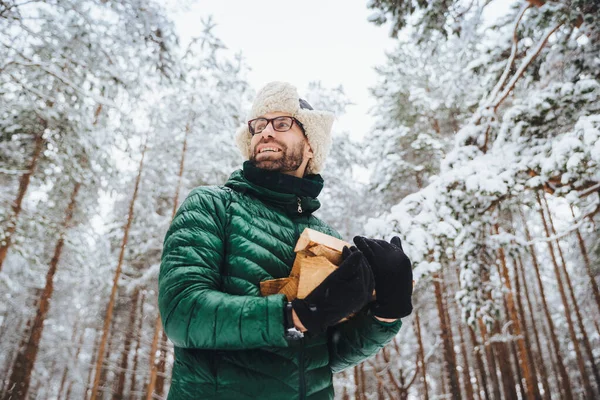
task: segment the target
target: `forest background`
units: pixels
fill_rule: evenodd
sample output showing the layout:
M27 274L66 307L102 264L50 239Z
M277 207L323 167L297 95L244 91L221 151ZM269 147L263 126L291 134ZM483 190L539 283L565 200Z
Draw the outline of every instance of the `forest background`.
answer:
M378 82L369 89L374 103L368 140L355 140L346 129L333 128L334 145L324 172L326 187L318 215L338 229L348 241L357 233L386 238L399 234L413 263L415 276L414 310L393 342L375 357L334 377L337 399L576 399L600 398L600 294L597 283L600 272L600 38L599 3L594 0L513 0L509 11L491 22L482 18L492 0L368 0L369 22L386 27L396 44L376 70ZM247 82L249 68L242 54L230 49L214 34L214 20L204 20L202 33L184 46L163 3L150 0L1 0L0 11L0 391L2 399L159 399L167 397L173 347L162 332L157 310L157 280L162 241L176 208L194 186L220 184L243 162L232 141L235 128L243 122L255 89ZM315 108L331 110L341 117L352 102L342 88L316 79L300 91ZM356 174L367 169L367 178Z

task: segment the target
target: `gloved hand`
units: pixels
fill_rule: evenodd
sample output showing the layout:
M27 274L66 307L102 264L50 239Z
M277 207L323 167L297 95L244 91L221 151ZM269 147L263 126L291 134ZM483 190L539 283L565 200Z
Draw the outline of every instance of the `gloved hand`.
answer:
M332 273L304 299L296 299L292 301L292 306L298 317L306 329L312 333L324 332L326 328L335 324L345 317L359 310L371 300L375 283L372 271L363 253L353 246L343 248L343 261L337 269Z
M358 249L364 253L372 269L375 279L376 301L371 305L371 310L374 315L383 318L402 318L410 315L413 309L411 299L413 288L413 277L411 263L403 251L401 241L399 237L392 238L390 243L383 240L371 239L357 236L353 239Z

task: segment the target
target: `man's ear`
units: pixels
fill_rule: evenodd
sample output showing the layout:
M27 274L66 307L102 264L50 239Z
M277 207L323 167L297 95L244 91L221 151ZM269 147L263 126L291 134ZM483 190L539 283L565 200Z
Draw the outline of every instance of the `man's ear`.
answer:
M304 155L305 157L310 159L314 157L314 154L310 145L307 140L307 142L305 144L304 151Z

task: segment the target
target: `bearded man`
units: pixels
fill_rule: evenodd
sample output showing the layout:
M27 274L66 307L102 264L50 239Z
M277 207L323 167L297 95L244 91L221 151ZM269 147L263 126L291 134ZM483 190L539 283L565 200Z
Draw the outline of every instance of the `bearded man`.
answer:
M242 169L234 171L224 186L205 186L194 189L180 207L165 238L159 280L159 305L164 330L176 347L169 400L196 399L334 399L332 374L355 365L375 354L395 336L401 325L401 318L411 313L412 269L398 238L387 241L355 237L356 246L344 248L342 264L304 299L287 300L283 294L261 297L259 282L289 276L295 256L294 247L302 231L307 227L340 238L335 230L312 214L320 207L318 196L325 184L320 173L331 144L331 128L334 117L330 112L315 110L298 95L296 88L287 83L272 82L259 91L253 104L248 122L237 131L236 142L247 160ZM371 297L376 288L376 301Z

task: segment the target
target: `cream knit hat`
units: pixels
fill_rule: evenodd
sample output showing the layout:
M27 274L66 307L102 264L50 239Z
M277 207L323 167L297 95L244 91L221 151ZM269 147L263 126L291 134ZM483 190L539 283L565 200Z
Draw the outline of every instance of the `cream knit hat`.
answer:
M334 114L329 112L313 110L308 103L300 98L296 88L289 83L281 82L271 82L262 88L257 94L247 119L250 120L271 112L284 112L288 113L301 122L314 155L307 165L306 174L318 174L322 169L331 145L331 129L334 119ZM249 160L251 153L251 135L246 123L237 129L236 136L236 144L245 158Z

